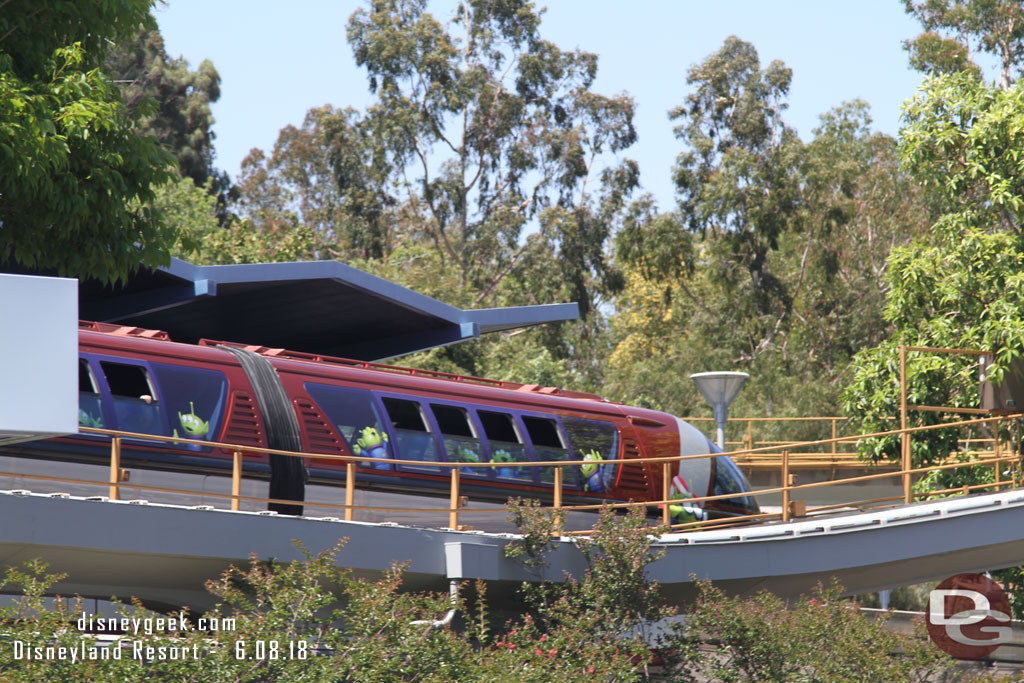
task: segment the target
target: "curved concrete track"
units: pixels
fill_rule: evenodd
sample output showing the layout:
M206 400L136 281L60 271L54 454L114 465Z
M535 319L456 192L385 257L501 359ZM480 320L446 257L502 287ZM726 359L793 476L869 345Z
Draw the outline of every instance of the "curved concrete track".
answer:
M229 565L247 563L251 555L285 561L301 558L293 538L315 553L348 539L337 560L360 576L374 577L393 564L409 561L405 586L444 590L449 579L482 578L491 581L488 592L491 597L511 596L521 581L542 578L561 581L566 571L579 576L586 565L570 539L560 539L550 556L551 565L538 576L503 555L511 536L337 520L282 517L263 513L227 511L5 491L0 493L0 566L12 566L38 556L69 577L55 588L61 593L100 598L136 596L154 608L187 605L200 612L213 604L203 585ZM667 535L659 540L668 554L650 567L649 575L662 584L669 599L682 604L693 595L692 575L710 579L728 591L746 593L764 588L788 598L807 592L817 582L835 575L851 594L940 578L963 571L977 571L1024 564L1024 489L996 494L978 495L877 511L731 529Z

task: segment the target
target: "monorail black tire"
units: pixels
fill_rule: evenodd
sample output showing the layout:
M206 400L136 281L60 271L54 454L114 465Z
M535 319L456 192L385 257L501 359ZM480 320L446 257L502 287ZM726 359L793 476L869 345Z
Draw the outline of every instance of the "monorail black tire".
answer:
M269 461L271 473L268 497L272 499L278 499L304 501L305 483L308 475L301 458L277 454L269 454ZM289 505L281 503L268 503L268 510L275 511L280 514L287 515L301 516L303 511L303 505Z
M298 452L302 451L300 429L297 418L279 377L269 360L253 351L222 345L218 347L234 355L251 383L263 416L270 449ZM269 454L270 482L268 498L303 501L308 472L301 458L277 454ZM268 503L268 510L288 515L302 516L303 506L278 503Z

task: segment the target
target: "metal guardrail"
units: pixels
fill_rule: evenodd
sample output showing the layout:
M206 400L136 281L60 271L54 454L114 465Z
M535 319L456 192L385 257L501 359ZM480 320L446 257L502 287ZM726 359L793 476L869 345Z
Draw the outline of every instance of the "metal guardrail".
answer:
M968 462L950 462L927 467L899 469L828 481L796 484L792 475L794 448L819 447L891 435L911 436L926 431L1019 419L1023 414L971 419L947 423L783 445L779 464L782 486L753 491L688 498L688 504L782 493L782 510L778 512L679 524L671 524L669 505L676 502L670 497L670 483L680 461L711 457L715 454L637 458L628 460L518 462L519 467L552 467L554 474L551 508L567 511L595 511L606 504L563 505L564 468L587 465L645 463L662 468L662 488L659 500L611 503L609 507L618 508L662 506L661 525L674 531L715 528L724 525L798 517L839 508L864 507L899 501L905 503L934 495L1021 486L1022 480L1021 456L999 454ZM107 482L0 472L0 476L16 476L44 481L108 487L108 499L119 500L123 489L223 498L231 510L239 510L241 502L293 504L297 501L241 495L245 455L272 454L311 459L336 461L345 465L344 503L306 503L316 507L342 510L346 520L353 520L355 510L410 513L448 513L449 528L462 529L459 516L504 513L503 509L464 509L467 499L462 495L460 468L496 468L496 463L432 462L431 466L450 470L449 501L448 507L434 508L355 506L355 490L358 484L357 463L366 461L365 457L299 453L200 440L81 427L80 433L110 437L110 477ZM226 450L232 453L231 493L201 492L128 483L120 466L124 439L192 444ZM904 495L834 504L810 508L795 497L802 491L838 485L900 477L906 482L912 477L936 471L981 465L996 466L996 482L916 495L906 488ZM764 455L780 450L776 445L731 452L730 457ZM422 461L393 459L389 464L422 466ZM1005 465L1010 465L1011 477L1005 480L999 476Z
M838 437L839 426L849 418L835 416L805 417L784 417L729 417L727 423L727 433L730 426L743 426L743 437L738 440L726 440L724 444L728 455L745 471L778 469L781 465L782 452L781 447L789 447L790 469L830 469L833 477L838 470L871 468L885 470L899 466L889 461L871 462L865 461L856 450L840 450L838 442L833 442L829 450L803 450L794 444L805 443L796 439L756 439L755 425L771 424L784 426L788 423L818 423L830 432L833 439ZM969 452L982 457L995 452L995 438L968 438L959 439L960 449L957 453ZM686 422L715 422L713 417L687 417L682 419ZM779 450L752 453L747 453L750 449L774 446ZM949 408L947 412L957 412L962 409ZM895 423L899 418L893 416L888 418ZM811 444L815 441L805 441Z

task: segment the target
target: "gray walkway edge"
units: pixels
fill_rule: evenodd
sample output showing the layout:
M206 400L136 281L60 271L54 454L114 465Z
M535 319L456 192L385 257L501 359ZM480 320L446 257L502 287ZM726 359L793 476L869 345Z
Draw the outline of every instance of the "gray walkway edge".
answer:
M293 539L315 554L346 540L336 559L357 576L373 578L395 564L407 563L404 585L411 589L444 589L449 579L484 579L492 582L489 596L512 595L522 580L562 580L566 572L580 576L586 563L570 538L560 538L549 556L550 566L537 575L504 555L504 548L514 536L240 512L19 492L0 492L0 566L15 566L37 557L49 563L51 571L69 574L56 587L57 592L99 598L135 596L149 604L207 609L213 602L203 585L231 565L246 565L251 556L288 562L303 558ZM660 582L668 600L682 605L694 595L693 577L709 579L730 592L749 593L763 588L790 599L835 576L853 594L943 578L964 571L980 571L1024 564L1024 490L922 503L885 510L721 530L670 534L656 540L667 556L648 567L649 577Z

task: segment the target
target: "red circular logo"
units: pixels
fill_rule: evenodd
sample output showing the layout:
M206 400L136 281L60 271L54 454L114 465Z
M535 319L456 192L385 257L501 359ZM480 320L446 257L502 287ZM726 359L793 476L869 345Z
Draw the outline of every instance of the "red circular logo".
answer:
M943 581L930 593L926 619L927 629L932 640L942 650L959 659L979 659L989 655L1002 644L1009 641L1011 634L1011 611L1007 595L997 583L984 575L964 573L953 576Z

